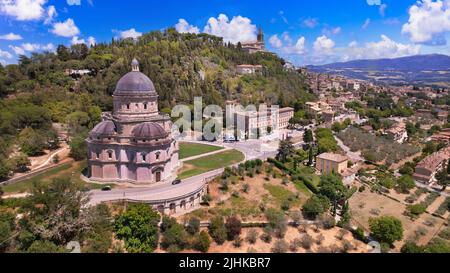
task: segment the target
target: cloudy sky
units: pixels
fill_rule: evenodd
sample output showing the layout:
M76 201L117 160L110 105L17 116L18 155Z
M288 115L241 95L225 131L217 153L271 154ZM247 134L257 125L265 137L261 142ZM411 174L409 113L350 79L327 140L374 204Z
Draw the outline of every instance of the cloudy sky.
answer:
M450 37L450 0L320 0L316 1L302 0L293 1L281 0L276 1L232 0L221 1L217 0L192 0L188 1L174 0L163 1L149 0L130 0L126 1L108 0L0 0L0 64L16 63L18 55L27 55L35 51L54 51L58 44L69 45L79 43L90 45L115 38L137 37L148 31L175 27L179 32L206 33L214 34L234 43L256 39L258 25L263 26L267 48L298 65L319 64L356 59L389 58L420 54L440 53L450 55L450 46L446 45Z

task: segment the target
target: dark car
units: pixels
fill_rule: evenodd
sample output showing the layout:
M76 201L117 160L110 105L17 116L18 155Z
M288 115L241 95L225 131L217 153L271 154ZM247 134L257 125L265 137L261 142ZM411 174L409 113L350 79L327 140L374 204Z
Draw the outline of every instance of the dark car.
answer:
M172 184L172 185L176 185L181 184L182 181L179 179L177 179L173 181Z
M111 191L112 190L111 186L105 186L100 190L105 191Z

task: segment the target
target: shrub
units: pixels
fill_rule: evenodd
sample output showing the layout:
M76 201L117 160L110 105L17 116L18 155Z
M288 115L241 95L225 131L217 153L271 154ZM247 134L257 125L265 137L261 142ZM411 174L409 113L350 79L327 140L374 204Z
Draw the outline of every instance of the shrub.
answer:
M234 240L237 237L241 234L242 224L240 220L235 217L231 217L227 219L225 226L227 234L227 239L230 241Z
M195 239L193 245L193 249L206 253L209 249L210 245L210 239L206 231L201 231Z
M227 237L227 231L222 217L220 216L216 216L211 220L211 224L209 230L211 236L217 244L222 245L225 241Z
M188 245L188 237L187 233L182 225L181 225L177 223L173 225L163 233L163 237L161 242L161 246L163 249L167 249L172 246L176 246L179 250L181 250L185 249Z
M323 228L326 229L331 229L335 227L336 225L336 223L335 218L329 215L324 215L320 218L320 222Z
M420 204L415 204L417 205L412 205L408 206L407 210L412 216L416 217L426 212L426 207L424 205Z
M188 224L186 228L187 232L188 232L193 235L199 232L200 225L200 221L199 219L195 217L191 217L189 220Z
M303 206L302 211L305 217L309 219L316 219L316 217L324 213L329 210L330 206L330 203L326 197L314 195L310 198L306 202Z
M254 229L252 229L248 231L246 239L248 243L253 244L255 244L257 240L258 236L258 232Z
M238 235L234 240L233 242L233 246L236 248L240 248L241 247L243 242L242 237L241 239Z
M311 248L314 240L313 240L312 236L311 236L307 234L305 234L301 239L301 244L304 249L308 249L307 250Z
M378 218L370 218L369 223L372 234L379 242L384 243L391 244L403 238L403 227L402 222L398 219L394 217L388 216L383 216Z
M286 253L288 250L288 245L285 240L277 240L272 248L272 253Z
M267 232L263 233L260 237L260 239L264 242L269 244L269 242L270 244L272 240L272 236L268 233Z

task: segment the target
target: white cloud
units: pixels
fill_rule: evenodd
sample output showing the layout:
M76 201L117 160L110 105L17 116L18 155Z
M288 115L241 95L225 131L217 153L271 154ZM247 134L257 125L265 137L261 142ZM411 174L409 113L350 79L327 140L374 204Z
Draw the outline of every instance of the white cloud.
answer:
M47 51L54 51L55 48L53 44L51 43L45 44L27 43L23 43L20 47L18 46L14 46L10 45L9 48L14 51L15 54L18 55L25 55L27 51L28 52Z
M391 39L385 35L381 35L381 40L377 42L371 42L367 43L363 46L359 46L357 42L351 42L348 48L344 49L342 60L361 59L367 59L390 58L395 58L413 55L416 55L420 53L421 46L413 44L404 44L396 42Z
M323 36L318 37L314 43L313 46L313 48L316 53L323 54L329 54L334 47L335 46L335 42L327 37L326 35L321 35Z
M362 26L362 29L368 29L366 28L370 25L371 21L370 18L367 18Z
M184 19L182 18L180 18L178 22L175 26L175 29L180 33L191 33L198 34L200 31L198 27L191 25Z
M81 0L67 0L67 4L71 6L76 5L81 5Z
M269 42L269 43L272 47L277 49L282 47L283 45L282 41L279 39L278 35L274 35L270 37Z
M96 45L96 41L95 37L91 36L89 37L88 38L87 42L88 46L89 46L91 47Z
M26 53L24 49L18 46L14 46L10 45L9 48L14 51L15 54L18 55L25 55Z
M14 56L12 54L6 51L4 51L0 49L0 58L5 58L10 59Z
M119 31L119 37L123 39L131 38L136 39L143 35L142 34L142 33L135 30L137 29L134 28L130 28L132 29L121 31Z
M40 19L44 16L45 10L43 6L46 4L47 0L0 0L0 12L12 17L13 17L17 20L21 21L36 20Z
M296 44L292 46L288 46L284 48L284 52L287 54L293 54L300 55L305 53L306 51L305 43L305 39L306 38L302 37L297 40Z
M367 0L367 4L371 6L376 5L378 6L381 5L381 0Z
M387 4L381 4L379 8L379 12L382 17L386 16L385 15L385 12L388 6Z
M309 28L315 28L319 23L317 19L315 18L308 18L304 20L303 21L303 25Z
M341 27L337 27L331 28L325 27L322 31L323 34L328 35L335 35L339 34L342 30Z
M408 23L404 24L401 33L410 35L410 40L417 43L423 43L432 41L437 36L450 31L450 0L439 1L423 0L418 2L409 9L409 18Z
M75 37L72 37L71 42L72 45L81 44L85 44L90 47L94 46L96 43L96 39L93 37L92 36L88 37L87 41L87 43L85 39L81 39L77 36L73 36Z
M301 37L297 40L295 44L293 44L293 41L288 32L284 32L281 36L282 39L279 38L278 35L274 35L270 37L269 42L272 47L276 49L283 55L301 55L305 53L306 51L305 38Z
M47 25L51 24L52 23L54 18L58 15L56 10L55 6L52 5L48 7L47 12L47 16L45 20L44 19L44 24Z
M218 36L223 38L225 42L230 42L234 43L251 41L256 40L257 34L257 30L256 26L252 24L250 19L245 17L240 16L236 16L231 19L231 22L225 14L221 14L216 18L212 17L208 20L207 24L204 28L204 32L213 35Z
M21 35L12 33L7 33L9 34L1 35L0 36L0 40L11 40L9 41L21 40L23 39Z
M73 19L70 18L63 22L54 23L53 27L52 32L53 33L59 36L66 37L72 37L78 35L80 32L78 28L75 24L73 20Z

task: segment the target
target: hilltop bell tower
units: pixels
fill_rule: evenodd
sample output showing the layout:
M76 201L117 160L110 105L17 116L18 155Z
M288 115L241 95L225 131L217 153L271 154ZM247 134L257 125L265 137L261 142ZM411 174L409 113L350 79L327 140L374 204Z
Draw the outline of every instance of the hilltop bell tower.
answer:
M257 39L258 42L263 43L264 41L264 36L263 31L261 26L259 26L259 29Z

